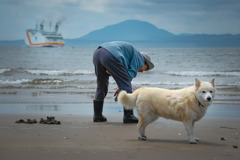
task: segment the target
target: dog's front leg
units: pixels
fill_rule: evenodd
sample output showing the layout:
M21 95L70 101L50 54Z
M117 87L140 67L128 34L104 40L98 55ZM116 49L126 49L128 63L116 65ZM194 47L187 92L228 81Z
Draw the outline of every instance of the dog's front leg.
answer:
M185 121L183 122L187 132L189 139L189 143L192 144L197 144L197 142L195 138L194 140L193 127L193 122L191 121Z

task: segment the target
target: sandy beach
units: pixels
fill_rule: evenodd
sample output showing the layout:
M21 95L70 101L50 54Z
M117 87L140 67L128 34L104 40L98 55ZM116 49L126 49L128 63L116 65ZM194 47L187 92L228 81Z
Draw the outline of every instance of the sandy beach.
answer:
M92 111L91 104L78 104L79 107L73 112L65 112L63 108L71 110L75 107L70 107L66 104L62 105L60 110L46 111L42 110L38 110L29 112L29 106L25 104L21 104L26 112L18 113L13 111L18 108L18 104L13 105L9 111L3 111L4 104L1 104L0 113L1 128L0 137L1 141L0 146L0 159L6 160L15 159L21 160L32 159L38 160L47 159L55 160L70 159L105 159L137 159L141 160L150 159L197 159L214 160L218 159L237 160L240 156L240 118L236 116L229 117L219 114L224 112L223 107L230 116L229 107L233 113L237 112L230 107L240 107L232 105L225 108L224 105L214 104L207 115L195 125L195 136L200 139L199 145L188 144L185 128L182 123L161 118L156 121L147 127L146 132L148 138L147 141L139 141L137 138L137 128L136 124L122 124L122 113L118 108L116 113L112 113L111 109L114 104L106 104L104 112L108 119L107 123L92 123ZM14 121L21 119L35 119L39 122L40 118L45 118L50 115L55 116L56 120L61 121L61 125L50 125L37 123L33 124L18 124ZM214 114L215 110L217 114Z

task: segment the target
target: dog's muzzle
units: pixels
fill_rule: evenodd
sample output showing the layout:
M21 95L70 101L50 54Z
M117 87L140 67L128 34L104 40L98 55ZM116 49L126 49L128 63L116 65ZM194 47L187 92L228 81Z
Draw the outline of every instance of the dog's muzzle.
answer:
M211 101L213 99L211 97L207 97L207 101Z

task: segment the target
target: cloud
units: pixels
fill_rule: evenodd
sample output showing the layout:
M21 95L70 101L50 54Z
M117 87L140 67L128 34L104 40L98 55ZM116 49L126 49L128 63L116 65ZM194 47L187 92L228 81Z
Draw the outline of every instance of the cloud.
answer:
M110 1L108 0L81 0L80 3L80 7L81 9L93 12L105 12L106 10L106 6L105 8L106 4Z
M240 0L66 0L20 0L0 0L0 31L1 39L21 39L24 35L24 30L31 27L34 27L37 22L43 20L55 22L62 17L66 17L61 26L60 30L66 38L76 38L84 35L94 30L102 28L108 25L115 24L128 19L137 19L150 22L160 28L162 28L176 34L183 33L232 33L234 34L239 33L240 23L239 19L240 15Z

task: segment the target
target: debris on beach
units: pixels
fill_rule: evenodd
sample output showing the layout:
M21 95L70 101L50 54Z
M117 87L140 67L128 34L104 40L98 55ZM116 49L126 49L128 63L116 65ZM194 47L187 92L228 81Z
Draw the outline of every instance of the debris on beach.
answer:
M48 125L53 124L60 125L61 123L61 122L54 119L56 118L52 116L48 116L47 119L45 119L41 118L39 122L39 123L44 124L50 124Z
M236 149L239 147L236 145L231 146Z
M14 123L19 123L17 124L21 123L25 123L30 124L37 123L37 120L35 119L27 119L26 121L22 119L18 120Z
M225 137L221 137L221 138L219 139L223 141L227 139Z
M52 124L59 125L62 123L59 121L55 120L55 117L51 116L47 116L47 119L45 119L41 118L39 122L39 123L43 124L47 124L49 125ZM20 119L18 120L14 123L19 123L17 124L22 123L32 124L37 123L37 120L35 119L28 119L25 121L24 119Z

